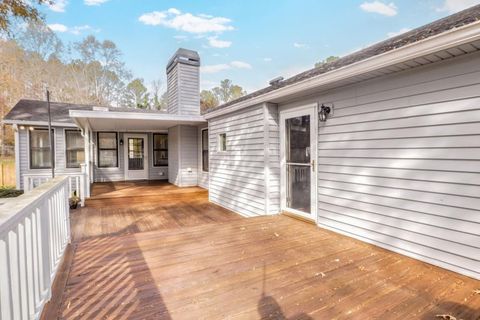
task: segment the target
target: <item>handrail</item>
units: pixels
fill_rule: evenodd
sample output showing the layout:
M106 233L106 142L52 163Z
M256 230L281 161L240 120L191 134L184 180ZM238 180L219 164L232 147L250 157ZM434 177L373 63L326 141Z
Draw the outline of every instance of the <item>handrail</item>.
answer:
M45 303L51 298L51 288L58 268L70 239L68 192L69 178L65 176L56 178L41 185L30 192L0 206L0 319L39 319Z
M80 198L80 203L83 208L85 203L85 199L87 192L86 188L87 184L86 180L87 180L86 172L84 163L81 166L81 172L67 173L63 173L60 175L69 177L69 190L68 194L70 198L75 190L77 196ZM39 186L50 180L51 180L51 175L47 173L23 173L23 188L26 194L27 193Z

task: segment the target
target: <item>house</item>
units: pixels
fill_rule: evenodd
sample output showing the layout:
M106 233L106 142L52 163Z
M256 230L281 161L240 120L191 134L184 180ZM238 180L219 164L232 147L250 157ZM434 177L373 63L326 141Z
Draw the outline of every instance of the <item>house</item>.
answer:
M178 186L200 186L208 188L210 201L245 216L250 217L288 212L322 227L480 280L480 6L476 6L374 45L288 79L272 82L270 86L200 114L199 107L199 58L196 52L180 49L167 65L168 91L168 113L138 110L52 103L57 174L78 174L82 165L90 183L134 179L165 179ZM19 176L16 186L23 188L30 175L43 175L48 178L50 164L44 102L21 100L5 118L5 122L16 126L16 151Z

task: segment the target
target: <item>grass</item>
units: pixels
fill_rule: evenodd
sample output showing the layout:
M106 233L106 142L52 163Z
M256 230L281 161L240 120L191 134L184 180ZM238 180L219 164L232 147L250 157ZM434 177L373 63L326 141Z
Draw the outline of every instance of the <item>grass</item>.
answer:
M18 190L13 187L9 186L0 186L0 198L8 198L17 197L23 194L23 190Z

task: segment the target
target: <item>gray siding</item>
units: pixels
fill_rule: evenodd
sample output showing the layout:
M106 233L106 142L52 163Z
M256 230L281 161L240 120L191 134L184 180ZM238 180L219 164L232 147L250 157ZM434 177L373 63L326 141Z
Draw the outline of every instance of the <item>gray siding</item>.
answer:
M278 106L273 104L265 104L266 115L265 116L267 124L265 128L266 132L265 137L266 162L268 163L267 170L268 184L267 188L268 192L268 203L267 205L269 214L275 214L280 212L280 143L279 134L280 134Z
M198 186L198 128L193 126L186 126L182 125L169 129L169 182L181 187Z
M169 166L168 167L168 181L173 184L178 185L180 184L179 165L179 126L168 129L169 139L168 162Z
M23 130L19 130L19 159L15 160L19 162L20 188L23 189L23 174L43 174L47 176L51 174L51 169L30 169L29 139L30 132L27 127ZM65 140L64 129L74 129L72 128L54 127L54 138L55 160L55 173L59 175L63 173L71 173L80 172L80 168L66 168L66 163ZM48 129L45 127L33 126L36 128Z
M208 189L209 173L207 172L203 172L202 159L202 129L205 129L209 127L207 126L200 126L198 129L198 173L199 171L198 178L198 184L200 187Z
M167 180L168 178L168 166L164 166L160 167L156 166L153 166L153 133L148 133L148 152L149 174L149 180Z
M284 107L292 107L317 101L335 103L334 116L319 126L318 147L318 222L322 226L449 269L480 278L480 54L472 54L466 56L340 89L297 102Z
M209 195L211 201L246 216L265 215L266 188L265 181L265 156L264 147L265 124L264 105L258 105L238 112L215 118L209 121L210 162ZM227 139L227 152L218 152L218 136L222 133L226 133Z
M168 105L168 113L174 114L195 115L200 115L200 99L199 94L200 90L199 83L199 67L180 63L177 63L167 75Z

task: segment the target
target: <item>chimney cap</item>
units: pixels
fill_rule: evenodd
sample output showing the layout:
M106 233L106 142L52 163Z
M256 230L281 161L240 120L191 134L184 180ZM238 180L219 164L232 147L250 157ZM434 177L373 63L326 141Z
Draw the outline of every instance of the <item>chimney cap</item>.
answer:
M177 63L181 63L196 66L200 66L200 58L199 54L195 51L183 48L179 48L175 53L170 59L168 63L166 68L168 73Z
M280 82L284 80L284 77L282 76L278 76L280 77L277 77L269 81L269 84L272 86L278 85Z

